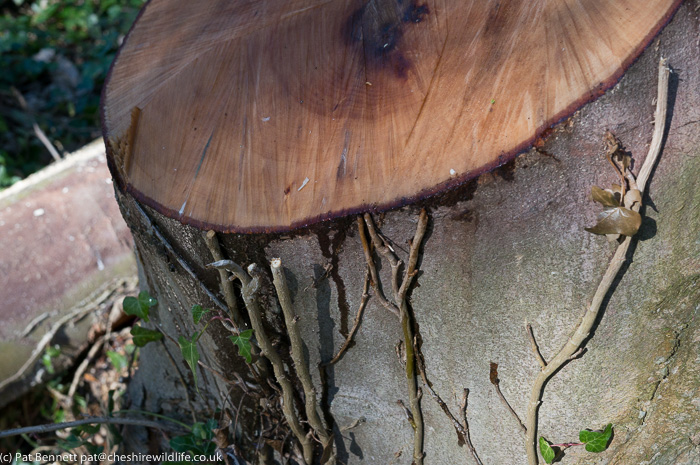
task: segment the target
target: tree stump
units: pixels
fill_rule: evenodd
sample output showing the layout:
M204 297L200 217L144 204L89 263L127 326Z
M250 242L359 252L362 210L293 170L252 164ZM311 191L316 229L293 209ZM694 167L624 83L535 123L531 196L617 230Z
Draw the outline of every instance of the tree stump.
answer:
M535 147L508 161L537 135L505 137L484 134L485 157L473 156L450 172L450 162L435 154L439 169L428 166L428 149L446 135L441 128L406 161L389 155L383 169L356 185L336 173L364 162L339 132L317 125L339 148L334 168L293 157L295 165L278 158L284 151L313 145L300 128L295 144L262 140L216 135L202 98L214 114L231 103L206 87L217 80L205 70L154 60L145 89L171 70L200 76L194 92L172 100L178 112L186 104L196 108L195 115L167 114L168 99L154 91L137 110L124 103L127 86L116 79L148 63L148 53L128 48L159 3L154 0L145 10L117 60L105 89L105 133L118 202L133 233L144 285L158 300L151 325L171 337L143 349L140 368L128 391L132 407L187 418L184 389L188 389L199 419L218 418L217 407L231 413L231 441L237 454L253 462L257 449L288 454L296 447L280 403L281 392L266 361L256 377L229 338L231 332L215 322L198 343L202 362L217 372L197 367L198 390L174 340L202 329L192 323L191 306L213 307L226 301L219 272L206 266L222 257L213 256L203 234L215 228L223 257L244 267L255 264L266 333L286 368L303 430L309 429L302 383L294 368L288 331L270 268L270 260L280 257L323 422L332 434L337 463L475 463L451 421L416 372L407 376L413 345L422 355L413 360L458 420L464 388L469 390L467 413L470 439L483 464L526 464L525 438L516 418L508 411L488 376L496 363L500 389L520 418L524 419L533 380L540 369L525 328L530 322L545 361L558 351L575 330L618 243L585 232L600 209L589 199L592 185L610 186L619 179L608 163L601 140L609 129L632 155L634 172L641 166L652 133L658 59L664 56L673 69L664 149L644 199L643 222L582 353L547 383L539 410L538 433L557 444L576 441L579 430L615 424L614 438L608 450L596 456L579 448L568 449L563 463L694 463L700 460L700 366L698 362L700 279L699 150L700 67L698 2L687 2L615 86L537 139ZM400 318L380 298L376 286L392 301L392 265L372 240L370 226L389 249L410 268L409 258L422 210L427 213L428 225L405 301L415 339L408 349ZM425 458L415 457L416 435L408 418L411 375L419 389ZM183 182L175 170L183 169L159 158L165 143L188 161L192 185ZM173 32L173 43L184 44L199 30L194 9ZM402 82L395 53L386 59L395 68L364 84L367 88ZM276 148L258 164L238 165L248 144ZM280 117L260 108L249 119L235 114L240 127L253 128ZM249 328L246 287L237 282L234 290L242 329ZM542 116L534 128L547 128L591 93ZM313 94L297 110L326 117L329 104ZM328 364L345 344L366 294L370 295L351 344L335 364ZM425 11L412 2L415 19L428 21L445 11L430 1ZM665 12L630 50L630 63L667 16ZM481 95L493 112L510 103L511 96ZM269 203L307 194L307 203L272 209ZM372 118L382 121L402 108L381 108L374 102ZM231 97L249 110L257 95L244 91ZM226 64L254 76L244 54ZM145 431L133 430L129 447L146 447ZM274 196L256 184L275 181L285 185ZM220 153L231 158L217 169L205 158ZM536 62L522 85L542 80ZM227 33L224 20L211 26L213 35ZM189 60L210 60L202 45ZM247 180L249 173L269 173L267 180ZM445 153L454 155L455 141L445 139ZM367 246L378 276L368 273ZM507 132L510 118L501 118L495 127ZM418 40L410 29L396 41ZM352 202L336 190L349 185ZM353 124L360 119L349 109L344 117ZM267 44L262 33L250 49ZM409 167L404 176L392 171L398 165ZM468 148L478 152L480 139L476 137ZM260 6L262 18L278 16ZM353 213L372 212L367 222ZM327 459L318 446L315 461ZM599 82L618 79L614 71ZM364 24L364 33L382 32ZM294 86L283 89L296 99ZM282 93L260 99L282 99ZM240 198L233 192L245 184ZM421 73L407 71L410 80Z

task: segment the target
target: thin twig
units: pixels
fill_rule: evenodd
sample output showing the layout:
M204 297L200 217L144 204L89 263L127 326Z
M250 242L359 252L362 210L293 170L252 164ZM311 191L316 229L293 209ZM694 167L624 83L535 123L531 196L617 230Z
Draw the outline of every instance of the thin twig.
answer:
M542 369L543 369L548 365L541 353L538 345L535 338L531 324L526 323L526 327L528 336L530 341L532 351L539 363Z
M205 293L213 303L223 311L228 311L228 307L212 292L211 292L182 257L177 253L169 242L154 224L150 218L140 205L136 202L133 202L136 208L142 216L145 222L164 246L180 265L194 280Z
M413 326L413 321L406 297L409 288L417 272L416 268L420 249L424 235L427 229L428 217L426 210L421 209L415 234L411 244L408 263L401 282L399 286L399 270L402 264L392 249L385 242L376 231L370 213L365 213L364 219L374 247L388 260L392 268L392 287L394 291L394 301L393 306L399 309L406 353L406 374L409 398L409 403L414 423L414 439L413 460L415 465L422 465L424 456L423 447L424 425L420 404L421 392L418 387L416 367L415 336ZM372 266L373 262L367 264ZM380 283L376 283L378 288Z
M56 431L75 427L88 424L105 424L142 426L164 430L174 430L173 428L157 422L133 418L94 417L90 417L69 422L48 424L32 426L0 431L0 438L8 437L31 433L38 434Z
M273 281L282 310L291 344L291 354L295 370L303 388L305 399L305 409L307 420L320 439L324 449L332 446L332 436L328 434L317 410L316 394L303 350L303 343L300 331L298 327L298 318L294 313L291 296L280 258L274 258L270 264L273 277Z
M470 450L472 456L478 465L483 465L471 441L469 433L469 429L467 416L468 416L467 412L469 389L464 388L462 398L460 404L460 411L462 419L462 424L464 428L465 434L465 442Z
M383 292L374 260L372 256L372 250L365 231L365 222L362 216L358 216L357 220L359 233L365 257L370 273L373 288L374 288L376 297L384 307L398 317L400 317L399 309L394 305L388 301Z
M88 352L84 360L80 364L76 370L72 380L71 384L67 393L67 397L72 406L72 400L79 385L83 375L87 369L93 358L94 358L98 351L102 349L107 338L107 335L103 335L97 339Z
M490 381L494 387L500 399L505 406L518 423L523 433L528 432L525 426L522 422L519 416L515 411L508 401L505 396L502 392L500 388L500 381L498 377L498 364L491 361L490 366Z
M239 325L243 323L238 307L233 284L229 279L228 273L223 269L219 269L220 280L226 303L232 317L235 329L240 332ZM203 233L204 240L212 255L215 261L219 261L224 259L216 233L212 230Z
M537 465L539 461L537 453L537 415L544 386L548 379L578 351L583 342L587 339L596 320L603 301L616 277L626 260L627 253L633 237L627 236L619 245L603 276L590 305L575 332L548 365L539 372L531 389L526 420L527 436L526 446L529 465ZM649 151L640 170L637 182L638 189L643 193L650 174L660 154L665 126L668 95L668 80L670 72L665 59L661 58L659 65L658 93L655 117L655 128ZM637 212L641 207L641 203L637 203L632 208Z
M365 213L364 217L366 226L371 238L372 243L377 251L390 263L392 271L392 290L398 307L399 283L399 271L403 263L397 256L393 250L389 247L381 236L377 233L371 216L369 213Z
M438 405L450 420L454 427L459 439L467 445L470 452L477 464L482 465L475 448L471 441L469 433L468 424L466 421L466 409L461 413L465 420L463 424L454 416L447 405L434 389L432 383L428 380L424 359L422 352L417 347L417 351L416 363L424 385L427 389L432 398L436 401Z
M263 355L271 362L276 379L282 389L282 407L284 415L292 431L302 446L305 465L311 465L313 458L313 444L301 425L297 413L294 408L294 392L293 387L286 373L282 359L275 349L267 335L263 324L262 313L258 299L259 278L256 273L255 265L251 264L248 268L248 272L243 271L241 267L232 262L229 269L234 273L231 279L236 278L242 282L242 296L246 306L255 335Z
M11 90L23 110L30 114L32 119L33 131L36 136L49 152L56 162L61 160L61 156L44 132L37 123L30 110L24 97L19 90L12 86Z
M333 365L339 361L348 349L353 341L354 336L358 329L361 322L364 310L369 299L370 273L369 266L365 273L363 291L360 304L357 311L353 325L344 343L335 356L328 362L323 363L323 366Z

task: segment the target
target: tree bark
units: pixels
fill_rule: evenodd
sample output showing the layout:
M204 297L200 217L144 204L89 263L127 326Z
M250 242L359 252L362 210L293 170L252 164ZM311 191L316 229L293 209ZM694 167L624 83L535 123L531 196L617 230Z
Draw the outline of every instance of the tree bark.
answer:
M613 89L554 128L544 142L507 165L451 191L414 206L372 216L379 230L402 260L406 261L421 207L429 211L428 228L408 298L429 381L456 417L464 387L469 389L468 416L471 441L484 464L526 464L524 435L489 381L490 362L498 363L500 387L520 419L525 416L530 388L541 366L533 355L525 324L530 322L545 361L558 351L577 326L617 244L583 230L594 223L599 207L589 198L592 185L607 188L618 179L607 162L601 140L607 128L613 132L633 156L635 173L641 165L652 134L658 58L667 57L672 70L667 135L659 164L653 173L644 200L642 228L633 240L627 260L606 299L583 355L564 366L546 385L539 413L539 433L554 443L575 442L581 429L615 425L614 438L608 451L595 455L578 448L568 449L563 463L697 463L700 459L700 369L696 358L700 347L700 243L697 235L700 230L700 95L699 2L686 2L654 43ZM352 345L337 363L325 367L324 381L316 367L331 360L344 343L363 298L367 265L355 217L318 224L284 235L219 235L223 255L244 267L254 262L262 273L260 293L267 329L283 359L292 367L283 320L269 270L270 259L281 258L324 420L333 427L338 461L350 464L410 463L413 452L413 430L397 400L408 404L406 373L394 349L404 336L399 319L382 305L373 289ZM204 267L214 261L200 231L165 217L117 191L122 212L133 233L145 287L159 300L152 321L173 339L195 332L189 311L193 304L213 306L202 285L223 300L218 271ZM202 420L213 416L217 407L235 411L242 401L236 427L237 442L247 454L258 442L261 403L240 384L228 384L210 371L198 369L199 395L189 386ZM140 368L129 389L131 407L184 417L182 384L159 344L144 348ZM451 420L429 395L420 400L425 426L425 464L473 463L466 446L460 446ZM249 383L258 384L222 326L215 325L199 342L203 362L236 383L236 372ZM386 295L391 296L392 268L385 259L377 269ZM176 345L165 341L186 379L192 379ZM155 227L197 277L188 274L154 232ZM131 431L130 448L146 444L145 432ZM264 397L275 399L275 390L263 385ZM295 409L303 415L304 403L299 394ZM343 430L360 418L365 420L350 430ZM245 308L237 286L239 310ZM302 384L292 376L298 393ZM381 255L375 251L374 262L379 264Z

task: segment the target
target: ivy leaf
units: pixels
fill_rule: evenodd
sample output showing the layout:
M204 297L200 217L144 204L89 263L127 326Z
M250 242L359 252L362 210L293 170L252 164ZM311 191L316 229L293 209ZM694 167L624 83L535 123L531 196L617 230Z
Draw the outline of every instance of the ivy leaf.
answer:
M610 234L621 234L627 236L634 236L641 226L642 218L640 214L627 208L621 207L607 208L597 216L598 223L593 227L584 229L588 232L601 235Z
M552 463L556 455L554 450L547 441L544 437L540 437L539 442L540 453L547 464Z
M189 452L192 450L197 448L197 442L191 433L186 435L173 437L169 442L171 448L176 452Z
M126 356L114 351L107 351L107 356L115 369L118 372L127 367L128 363Z
M236 346L238 346L239 351L239 355L243 356L248 364L252 362L252 349L250 341L253 333L253 329L249 329L239 333L238 335L233 335L229 337Z
M195 324L198 324L201 320L204 315L212 311L211 309L206 309L204 308L200 305L194 305L191 310L193 316L193 320Z
M79 437L71 433L64 439L59 440L56 445L60 448L69 451L71 451L85 444L85 441Z
M197 382L196 369L200 356L196 344L198 338L198 334L196 331L192 336L191 340L183 336L180 336L178 341L180 346L183 357L189 366L193 374L195 385L198 391Z
M157 300L155 298L151 297L148 291L142 291L137 298L129 296L124 299L123 304L123 310L128 315L134 315L142 319L146 322L149 322L149 309L157 304Z
M604 190L597 186L593 186L591 189L591 195L593 200L601 204L606 207L616 207L620 206L619 200L615 196L613 193Z
M139 347L143 347L148 343L160 340L163 338L163 334L158 331L145 328L143 328L140 326L133 326L130 332L133 337L133 344Z
M71 434L78 436L82 433L89 435L93 435L99 432L101 425L97 424L93 425L87 424L86 425L82 425L75 428L71 430Z
M612 436L612 424L608 424L603 431L594 431L584 430L580 431L579 436L580 441L586 444L585 449L590 452L599 453L606 450Z

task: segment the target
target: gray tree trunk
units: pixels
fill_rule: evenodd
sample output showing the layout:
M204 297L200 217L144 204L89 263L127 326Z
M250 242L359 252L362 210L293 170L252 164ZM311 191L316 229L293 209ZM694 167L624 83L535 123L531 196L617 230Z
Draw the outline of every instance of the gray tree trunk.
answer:
M519 426L500 401L489 379L490 362L496 362L503 392L522 419L525 415L530 387L539 369L526 335L525 322L531 323L545 359L557 352L576 327L617 245L583 230L594 224L599 207L590 200L590 186L609 187L617 178L605 158L601 141L606 128L612 131L632 154L636 171L641 165L652 133L658 57L668 57L672 74L668 136L644 201L642 229L633 242L628 260L607 298L584 355L564 366L546 386L539 418L539 433L556 443L577 441L579 429L615 424L614 438L608 451L595 455L578 448L568 451L563 464L700 464L700 188L700 91L699 2L686 2L663 32L614 88L553 129L540 151L531 150L495 172L484 175L455 191L428 201L430 221L410 302L421 335L427 375L455 415L464 387L470 389L468 415L472 441L484 464L526 464L525 443ZM219 235L226 256L245 266L253 262L266 271L271 258L280 257L285 268L317 388L335 421L336 445L341 464L410 464L414 434L397 400L407 401L405 374L394 349L403 336L398 319L371 296L353 346L328 372L327 386L323 390L316 365L331 358L343 343L361 300L366 266L355 219L320 224L285 235ZM195 332L189 313L192 304L213 305L199 285L164 247L129 197L117 193L122 212L133 232L144 284L159 301L153 321L174 339ZM128 390L132 407L188 418L182 382L160 344L152 344L143 349L140 368ZM143 207L150 218L206 287L221 295L217 272L204 267L212 258L199 231ZM453 425L427 392L421 401L425 420L425 464L473 463L466 447L459 445ZM202 419L224 405L238 407L243 391L200 369L198 395L177 346L167 339L165 345L176 360ZM216 326L199 341L203 361L233 381L233 371L247 379L249 371L222 327ZM374 217L402 259L415 231L418 207L409 207ZM259 403L247 394L238 422L239 442L256 444ZM271 286L264 286L271 329L283 333ZM384 262L380 272L385 289L389 284L390 266ZM132 447L147 440L138 434L130 438ZM350 430L338 431L358 419L365 421Z

